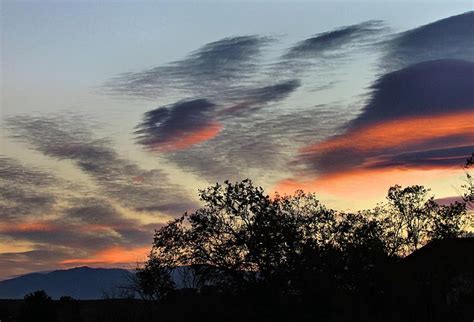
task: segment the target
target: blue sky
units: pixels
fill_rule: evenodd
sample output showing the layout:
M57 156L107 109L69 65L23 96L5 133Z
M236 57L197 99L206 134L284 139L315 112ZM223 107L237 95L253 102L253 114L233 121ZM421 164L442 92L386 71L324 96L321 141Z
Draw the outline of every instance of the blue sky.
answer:
M447 1L396 1L383 3L362 1L308 2L260 1L217 1L213 2L201 1L188 2L180 1L167 2L93 1L2 1L2 53L3 113L13 113L19 110L48 110L65 109L65 104L74 105L90 93L92 89L120 72L138 70L172 61L185 55L205 43L235 35L261 34L266 35L282 35L284 42L290 43L318 32L373 19L380 19L396 30L404 30L472 9L471 1Z

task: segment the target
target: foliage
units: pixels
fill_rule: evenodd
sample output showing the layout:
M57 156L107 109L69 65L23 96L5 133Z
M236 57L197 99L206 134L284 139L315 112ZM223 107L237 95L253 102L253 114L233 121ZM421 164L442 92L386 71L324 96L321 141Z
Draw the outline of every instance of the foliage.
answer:
M25 302L30 303L47 303L51 302L51 297L47 295L47 293L43 290L37 290L37 291L27 294L24 298Z
M449 205L441 205L436 203L433 196L428 196L429 190L421 186L416 185L403 188L399 185L395 185L389 189L387 197L387 203L375 210L384 220L385 240L390 254L406 255L418 249L432 239L454 238L462 235L463 228L468 219L468 216L465 203L455 202Z
M186 214L170 223L160 230L156 231L153 250L147 265L151 267L171 268L179 266L190 266L200 278L200 285L211 284L238 288L250 284L273 280L277 283L287 283L287 281L278 279L289 272L306 248L329 243L330 232L335 222L333 211L325 209L313 195L306 195L302 191L291 197L277 197L273 199L263 193L263 189L254 186L249 179L236 184L225 182L224 187L218 184L199 193L205 206L190 215Z
M464 189L463 200L467 203L472 206L474 202L474 186L473 177L471 173L469 171L472 167L473 166L474 152L466 161L465 167L466 179L466 183L461 187Z
M26 322L32 321L49 322L55 322L57 319L55 309L51 297L47 295L45 291L41 290L35 291L24 296L24 304L22 308L21 315L21 321Z
M145 299L154 300L166 298L169 293L173 290L175 286L170 274L169 268L163 266L162 262L158 261L155 257L151 257L149 261L146 263L144 268L138 270L136 274L136 289Z
M320 307L326 307L328 312L338 309L338 305L348 299L372 299L377 301L387 296L388 267L410 253L418 249L431 240L460 237L468 217L466 204L457 202L449 205L438 205L425 187L419 186L401 187L397 185L389 189L386 202L372 209L353 213L336 211L327 208L318 201L315 195L297 191L294 195L269 197L262 188L254 186L249 179L234 184L227 181L200 191L200 196L203 206L192 213L181 216L155 232L153 247L148 260L137 272L137 286L146 299L165 300L184 291L177 290L172 278L179 271L187 273L192 281L188 286L202 293L234 296L232 301L240 301L244 298L249 299L260 310L268 309L264 315L271 314L273 303L296 301L311 306L310 301L318 301Z

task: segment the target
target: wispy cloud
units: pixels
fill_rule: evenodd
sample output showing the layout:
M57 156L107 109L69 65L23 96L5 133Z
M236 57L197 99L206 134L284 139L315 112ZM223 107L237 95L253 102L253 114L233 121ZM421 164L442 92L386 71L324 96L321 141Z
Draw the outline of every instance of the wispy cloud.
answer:
M222 39L205 45L189 55L185 59L139 72L120 75L105 86L108 90L125 96L145 98L182 97L176 103L162 106L146 113L136 130L137 142L150 151L159 153L178 166L210 180L224 178L238 178L262 173L261 169L272 169L276 172L281 171L289 160L289 156L297 147L295 140L307 142L311 137L319 137L334 128L334 120L329 117L335 113L327 113L329 118L319 119L314 115L325 116L314 103L304 109L286 104L290 96L304 87L298 73L287 73L293 63L309 65L326 61L334 62L356 48L363 48L383 35L387 29L381 21L368 21L359 24L343 27L315 35L296 44L280 55L268 60L264 50L275 42L274 38L259 36L245 36ZM326 89L334 85L335 81L313 88ZM305 127L297 126L311 119ZM284 127L286 135L279 133ZM318 129L316 135L314 129L317 125ZM338 124L344 123L345 117Z
M249 177L259 182L274 182L289 172L288 164L297 152L299 147L304 146L311 139L323 139L336 130L344 120L350 119L350 115L341 110L337 104L315 106L309 110L296 108L285 110L279 110L269 109L267 114L265 109L262 113L251 114L250 121L247 114L234 114L231 119L224 121L225 126L218 136L197 146L188 149L166 154L165 157L181 168L191 172L211 182L220 181L224 178L235 180Z
M334 87L335 82L334 79L342 65L348 63L355 54L364 52L369 53L373 53L378 51L382 48L380 44L388 34L389 30L382 21L376 20L372 20L357 24L341 27L316 34L293 45L284 52L273 66L273 76L281 74L291 77L304 77L312 82L317 81L313 78L315 74L323 78L319 80L315 88L325 89Z
M21 272L25 272L61 266L67 267L81 263L93 263L86 260L95 257L94 263L102 265L113 264L129 264L138 260L142 260L146 254L153 237L153 229L160 227L159 223L144 224L135 218L125 216L123 212L115 207L106 199L79 196L72 199L65 198L60 194L56 194L57 200L54 209L47 209L46 216L40 216L36 210L31 209L26 214L19 214L0 224L0 241L6 245L14 245L19 244L32 250L20 252L5 252L0 254L0 267L3 277L20 272L13 267L21 267ZM117 250L115 259L111 257L111 250L121 249L130 256L125 258ZM141 257L131 258L132 249L141 249Z
M400 70L383 75L371 86L372 94L361 115L352 121L351 127L355 127L370 123L394 119L398 117L417 116L440 114L461 110L468 111L474 109L474 97L472 93L474 89L472 78L474 74L474 63L465 61L445 59L424 62L409 66Z
M301 149L298 158L291 163L299 170L292 179L280 181L276 188L285 192L301 188L357 197L358 193L351 188L356 184L363 193L359 196L367 199L371 191L385 188L394 183L413 184L429 176L440 178L459 170L464 160L474 149L474 127L472 121L474 113L473 52L473 45L470 40L472 32L472 12L441 20L394 36L390 40L380 43L386 51L379 65L385 72L374 81L364 107L359 115L342 127L343 131Z
M425 61L443 59L447 58L474 61L474 43L471 38L474 33L474 12L472 11L444 19L395 35L392 40L386 42L386 54L381 61L381 66L387 70L394 70Z
M114 246L148 245L152 236L152 230L149 224L143 224L135 218L128 218L118 209L105 199L80 196L72 200L61 200L54 211L47 218L37 216L26 218L19 216L13 221L0 224L0 238L8 238L42 248L57 245L64 247L63 251L76 249L76 253L82 252L86 254L96 250ZM155 228L160 225L154 224Z
M459 144L467 143L468 145L444 148L410 152L403 152L398 154L376 158L371 161L370 168L383 168L402 167L409 168L422 167L431 168L436 167L441 168L450 167L459 168L459 166L464 164L466 159L474 150L474 137L465 136L458 141ZM469 142L473 142L470 145Z
M39 169L25 166L18 161L11 158L4 157L0 157L0 211L3 221L7 221L23 217L40 216L45 215L52 210L56 201L56 196L50 191L54 186L60 184L59 180L52 175Z
M305 148L300 156L302 162L305 162L310 169L315 172L339 172L356 168L369 169L373 167L380 168L384 163L388 168L396 159L400 162L410 153L430 153L432 159L418 158L418 164L414 164L414 160L408 164L412 167L432 166L435 161L441 166L446 164L447 153L452 153L452 157L459 158L459 150L454 148L462 147L468 150L474 143L474 126L470 120L474 117L474 112L465 112L434 116L399 119L350 130L339 136L333 137L320 143ZM438 157L434 156L435 152L441 153ZM429 165L423 162L429 161ZM457 163L458 167L463 163Z
M372 96L362 113L350 123L345 133L308 147L303 150L300 158L312 171L325 173L335 171L344 171L344 169L380 167L401 166L419 167L452 164L464 157L460 155L460 151L468 151L474 144L474 126L471 120L474 118L474 83L470 81L474 71L474 63L453 60L438 60L414 65L383 76L374 84Z
M184 149L212 138L220 132L222 125L214 119L215 109L215 105L207 100L202 99L187 101L181 101L169 106L162 107L146 112L144 116L143 122L138 125L135 134L137 134L138 142L150 150L155 151L165 152Z
M343 51L347 51L350 47L365 45L374 41L379 34L387 29L382 21L375 20L371 21L368 21L353 25L341 27L333 30L317 34L298 43L291 47L282 57L286 59L311 59L324 58L325 55L334 55Z
M182 60L176 61L165 65L134 73L125 73L111 80L105 85L105 89L112 94L123 95L146 98L157 98L164 95L169 95L169 91L181 91L192 95L197 94L206 96L218 94L223 88L229 88L246 81L249 76L256 73L259 67L258 60L262 53L263 48L269 45L273 41L271 38L252 35L226 38L206 44Z
M5 278L26 273L29 273L33 271L40 271L49 270L52 268L57 267L58 262L67 255L62 247L55 247L47 248L27 251L11 252L0 253L0 270L2 274L0 278Z
M104 138L95 138L82 119L74 118L69 118L62 116L52 117L16 116L6 120L7 125L15 139L29 143L32 147L45 155L61 160L71 160L81 170L92 178L99 186L103 194L126 207L138 210L154 209L164 212L183 212L193 205L192 201L178 186L170 182L165 173L158 169L146 170L134 163L119 156L119 154L111 148L111 141Z
M297 79L290 79L267 85L252 87L247 87L228 92L226 96L222 97L224 108L219 110L218 115L221 116L231 116L236 114L254 112L257 110L274 103L282 102L293 93L301 86L301 81Z
M10 158L0 158L0 184L2 219L0 226L0 241L6 245L18 243L28 250L23 252L7 252L0 255L10 265L15 262L21 263L26 271L55 266L71 266L87 258L95 258L100 265L112 264L124 264L110 258L113 249L147 249L152 241L153 229L172 216L179 215L194 205L194 201L165 175L163 171L156 169L144 169L135 163L119 155L112 147L112 141L105 138L97 138L94 134L94 128L85 118L62 115L34 116L24 115L5 119L5 124L12 138L53 159L68 161L95 182L92 186L71 182L52 172L30 167ZM146 216L156 215L154 219L143 222L140 217L145 212L150 212ZM33 264L28 262L45 253L44 259Z

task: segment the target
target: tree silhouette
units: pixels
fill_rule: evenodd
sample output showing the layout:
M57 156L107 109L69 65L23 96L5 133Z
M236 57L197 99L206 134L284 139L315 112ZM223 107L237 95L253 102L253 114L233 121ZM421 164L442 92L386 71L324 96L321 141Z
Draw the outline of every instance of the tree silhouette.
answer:
M65 295L60 297L58 305L59 306L58 311L58 321L78 322L82 320L81 317L79 301L70 296Z
M57 321L54 305L50 297L42 290L38 290L34 292L27 294L24 298L24 302L21 313L21 321L26 322L31 322L35 321L44 322L53 322Z
M150 300L156 300L165 298L175 289L175 285L171 277L170 272L171 267L163 265L166 263L158 261L154 256L146 263L144 268L138 270L135 277L134 283L137 287L134 289L141 294L143 298Z
M468 220L469 216L464 202L455 202L449 205L440 205L436 203L433 196L428 196L429 190L422 186L416 185L403 188L397 184L389 189L387 197L388 202L384 205L374 209L385 222L384 226L385 236L390 254L406 255L418 249L432 239L439 239L459 237L463 232L464 225Z
M466 182L462 187L465 191L463 195L463 200L467 203L472 206L474 202L474 184L472 174L470 173L470 169L471 169L474 163L474 153L472 153L472 154L466 161L466 163L464 167L466 175Z
M390 268L403 257L418 249L430 241L461 236L468 216L465 203L458 202L448 205L438 205L424 186L412 186L404 188L397 185L389 189L386 202L372 209L353 213L328 209L319 202L315 195L297 191L294 195L269 197L261 187L257 187L248 179L234 184L227 181L222 185L218 184L201 191L199 196L204 205L191 214L185 214L156 231L149 259L137 273L137 285L146 298L162 300L177 292L172 278L177 270L192 272L194 285L203 295L209 288L227 296L220 297L220 305L227 308L246 299L251 299L253 311L259 311L262 316L274 315L274 320L296 319L295 314L299 314L299 320L311 319L310 308L316 303L319 317L336 312L348 319L358 315L362 321L373 313L363 301L379 302L389 294ZM293 311L299 306L303 308L297 313ZM294 312L290 316L282 312ZM276 309L275 303L281 303Z
M142 274L148 270L160 268L160 273L178 266L190 266L200 278L202 285L210 284L222 287L242 288L249 284L264 283L271 281L273 286L288 284L288 276L304 250L310 247L322 246L330 242L330 234L335 221L334 212L323 207L314 196L299 192L293 196L271 198L263 192L262 188L253 186L249 179L235 184L225 182L224 187L218 184L200 192L200 196L205 206L190 215L186 214L156 232L152 252Z

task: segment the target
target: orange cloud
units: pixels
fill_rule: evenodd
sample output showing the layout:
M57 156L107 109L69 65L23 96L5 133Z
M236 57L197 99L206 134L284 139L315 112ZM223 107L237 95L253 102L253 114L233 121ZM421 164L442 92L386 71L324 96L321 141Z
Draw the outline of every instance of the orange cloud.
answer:
M74 264L72 265L93 264L108 264L131 263L135 263L138 261L143 261L146 257L150 251L150 247L125 248L123 247L113 247L103 250L102 250L91 256L86 258L76 258L64 260L60 262L60 264L67 265Z
M82 232L86 233L95 232L104 232L119 228L121 228L120 226L116 225L112 225L94 224L86 224L81 226L77 228Z
M330 153L334 150L348 148L362 152L368 152L379 149L381 150L400 147L401 145L412 146L430 140L457 135L464 135L471 143L474 142L474 112L469 111L456 113L431 116L413 117L383 122L361 128L351 130L344 134L305 148L301 151L303 154Z
M374 198L384 196L389 187L398 184L403 186L424 183L429 179L441 179L454 176L459 176L461 172L460 169L444 168L426 168L420 169L361 169L345 171L338 173L320 176L316 178L307 180L291 179L287 179L278 183L274 190L282 194L291 194L299 189L310 192L322 193L355 200L359 199Z
M213 138L219 134L223 128L222 124L215 122L211 122L206 128L202 128L193 132L184 131L180 133L175 133L173 138L167 140L163 142L156 143L150 144L150 150L154 151L163 152L171 152L186 149L194 145L204 142Z
M383 198L388 188L394 184L409 185L432 182L460 176L463 159L463 151L474 144L474 112L465 111L447 114L405 118L387 121L350 129L346 133L307 147L301 151L300 159L309 167L320 173L317 177L309 177L305 174L279 182L274 189L282 194L292 194L298 189L352 200L357 203L364 202L371 198ZM412 159L402 159L407 156L414 155Z
M0 224L0 233L25 232L43 232L54 231L58 228L56 226L48 222L24 222L26 223L10 224Z

